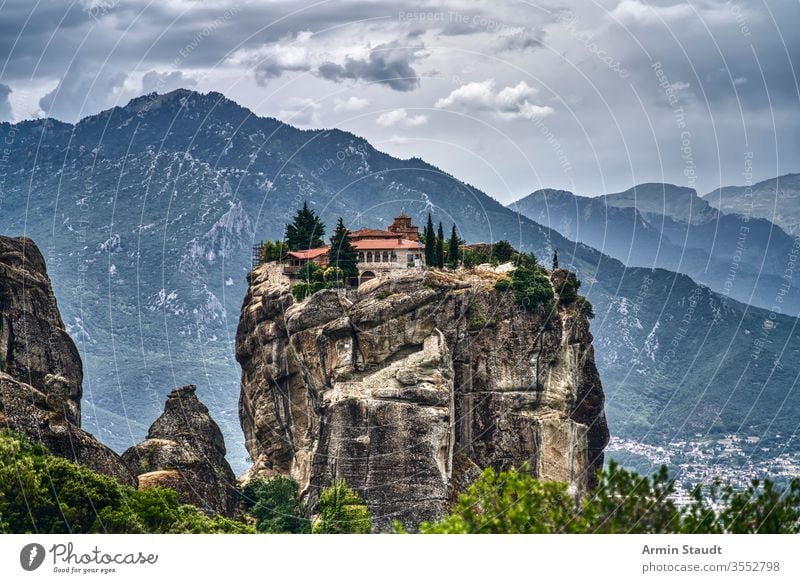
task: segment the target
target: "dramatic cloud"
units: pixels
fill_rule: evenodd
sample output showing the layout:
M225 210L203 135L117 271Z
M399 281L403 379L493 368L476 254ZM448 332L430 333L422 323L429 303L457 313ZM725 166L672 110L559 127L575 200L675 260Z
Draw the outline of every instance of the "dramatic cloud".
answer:
M376 123L381 126L386 127L402 127L406 128L422 126L428 123L428 117L424 115L409 115L406 109L400 108L382 114L377 118Z
M541 4L487 0L419 0L412 8L403 0L335 0L274 0L267 2L172 0L81 0L71 3L6 0L0 3L0 52L3 56L0 117L19 119L48 113L71 122L149 91L167 92L180 86L221 93L262 115L277 116L304 127L341 127L385 147L389 153L422 157L508 202L541 186L565 188L587 194L629 188L634 181L664 180L687 185L678 120L690 130L700 192L742 179L743 152L753 152L755 179L799 171L800 37L793 28L800 19L800 3L756 0L651 0L610 0L601 3L570 0ZM423 127L417 108L436 106L469 114L458 118L424 112L428 122ZM677 120L665 90L676 97L686 119ZM416 122L415 137L424 129L432 139L420 140L401 135ZM565 171L561 154L569 155L572 171ZM510 120L498 128L484 121Z
M334 81L340 81L348 79L366 81L385 85L397 91L406 92L418 88L421 80L411 64L420 58L421 47L414 47L402 46L398 41L379 45L372 49L367 57L363 59L348 57L342 65L332 62L323 63L319 68L319 74L324 78Z
M152 93L150 92L165 93L180 88L187 88L196 86L196 81L192 78L186 76L183 72L179 71L166 72L148 71L142 78L142 93Z
M367 107L370 103L369 99L352 96L345 100L337 97L334 102L334 112L351 111L356 111Z
M528 86L523 80L516 85L506 87L496 92L494 78L481 82L474 82L466 84L453 91L446 97L438 100L434 106L443 109L452 109L470 112L482 111L490 113L501 120L530 119L543 117L553 114L554 110L548 106L535 105L529 101L538 92L533 88Z
M254 70L255 78L259 85L265 85L271 80L279 77L286 72L309 71L313 65L313 56L306 43L311 38L312 34L306 30L297 34L293 40L285 39L281 42L266 44L254 49L240 49L228 61L234 65L244 65Z
M10 121L13 117L12 109L9 97L12 91L10 87L7 85L0 83L0 121Z
M39 105L46 115L64 121L73 122L82 117L96 113L114 105L127 77L126 73L111 71L107 68L96 71L89 65L81 65L70 70L54 89L40 99Z

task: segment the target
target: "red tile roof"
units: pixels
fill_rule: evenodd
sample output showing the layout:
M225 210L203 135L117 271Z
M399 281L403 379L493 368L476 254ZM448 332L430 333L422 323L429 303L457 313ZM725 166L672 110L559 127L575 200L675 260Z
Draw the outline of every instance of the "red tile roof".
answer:
M294 251L287 253L287 255L299 260L309 260L318 258L327 253L330 247L325 246L327 247L323 247L306 250L298 251Z
M371 250L413 249L424 249L424 246L417 242L406 239L399 239L395 236L392 240L382 239L364 239L351 242L355 248L360 251Z
M397 234L390 231L378 229L363 228L358 230L349 232L350 238L355 240L360 239L370 238L374 239L379 238L397 238Z

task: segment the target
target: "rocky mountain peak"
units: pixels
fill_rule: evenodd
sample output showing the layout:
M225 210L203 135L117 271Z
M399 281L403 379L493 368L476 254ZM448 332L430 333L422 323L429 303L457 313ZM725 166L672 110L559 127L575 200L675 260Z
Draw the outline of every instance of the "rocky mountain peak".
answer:
M360 493L370 508L377 529L387 529L397 519L413 530L423 520L434 520L445 513L451 499L484 467L504 469L525 464L540 478L570 483L576 493L584 493L593 485L608 438L602 386L595 365L587 318L574 306L561 306L551 313L544 305L532 311L521 309L511 294L495 290L494 282L502 276L491 271L452 272L403 270L384 279L374 279L351 291L322 290L300 303L293 300L289 283L275 264L264 264L252 272L237 331L237 358L242 368L240 417L253 464L251 474L292 476L313 507L321 489L340 477Z
M235 487L236 481L232 470L225 458L226 450L223 436L218 425L211 417L207 407L197 398L195 385L186 385L172 390L169 394L162 413L150 427L145 441L128 449L123 453L122 458L134 474L138 476L140 487L168 487L176 490L183 501L197 506L210 514L221 514L230 516L234 513L238 499Z

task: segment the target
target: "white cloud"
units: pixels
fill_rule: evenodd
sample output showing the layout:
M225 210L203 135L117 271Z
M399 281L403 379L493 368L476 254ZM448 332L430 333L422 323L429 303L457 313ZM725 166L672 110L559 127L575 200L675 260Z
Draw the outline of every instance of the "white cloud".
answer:
M659 6L647 5L637 0L623 0L610 14L623 23L631 24L635 23L644 24L651 24L674 21L695 15L693 8L688 4L678 4L666 6Z
M195 79L186 75L182 71L160 72L153 70L144 74L142 78L142 92L145 93L155 92L163 94L179 88L195 87L197 83Z
M517 85L505 87L499 91L495 90L495 79L489 79L485 81L468 83L451 92L447 97L437 100L435 107L445 109L452 109L464 111L485 111L502 120L529 119L543 117L553 114L554 110L550 107L533 104L530 100L538 91L521 80Z
M346 100L339 98L335 99L333 108L335 112L348 111L356 111L367 107L370 103L369 99L352 96Z
M284 108L279 111L277 116L280 120L292 125L301 126L320 126L319 113L322 107L318 102L310 98L302 98L298 97L287 100L283 105Z
M416 127L424 125L428 123L428 117L425 115L409 115L406 109L400 108L382 114L377 118L376 123L384 127Z

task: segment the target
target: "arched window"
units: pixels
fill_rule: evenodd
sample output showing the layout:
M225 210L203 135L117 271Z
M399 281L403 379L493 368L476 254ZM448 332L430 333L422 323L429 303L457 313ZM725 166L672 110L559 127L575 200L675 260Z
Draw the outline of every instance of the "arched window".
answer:
M364 254L363 252L359 252L358 257L358 261L360 262L364 262Z
M388 251L384 251L383 254L383 262L389 262L389 253Z
M391 256L391 261L392 263L396 263L397 261L397 253L394 251L392 251Z
M373 260L372 252L367 252L366 258L366 262L370 264Z

